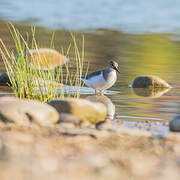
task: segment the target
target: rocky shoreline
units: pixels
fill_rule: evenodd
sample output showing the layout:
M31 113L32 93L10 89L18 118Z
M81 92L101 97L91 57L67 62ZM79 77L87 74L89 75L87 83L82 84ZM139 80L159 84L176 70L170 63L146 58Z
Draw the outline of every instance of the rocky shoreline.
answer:
M155 135L148 131L136 129L130 129L119 124L108 123L108 120L102 121L107 113L106 108L103 104L86 100L67 98L54 100L48 104L30 100L20 100L13 97L2 97L0 100L0 154L0 179L6 180L13 179L23 180L28 179L67 179L79 180L84 179L114 179L150 179L171 179L175 180L180 178L179 170L180 166L180 134L171 132L163 136Z
M20 99L13 97L0 97L0 175L0 179L6 180L13 179L17 180L32 179L54 180L55 179L89 180L94 179L110 179L114 180L125 179L131 179L135 180L143 179L150 180L154 179L157 180L162 179L167 180L171 179L176 180L180 179L180 134L175 132L171 132L161 135L154 134L150 131L142 129L131 129L124 126L120 123L112 124L111 122L115 113L115 107L106 96L93 95L85 99L65 98L54 99L47 103L43 103L37 100ZM154 76L143 76L135 79L131 85L137 95L141 91L146 93L142 96L157 97L162 95L163 93L153 89L160 81L160 90L165 87L170 87L166 82ZM170 124L170 131L179 131L180 119L178 115ZM4 72L0 77L5 86L7 85L8 76ZM145 92L142 88L146 88Z

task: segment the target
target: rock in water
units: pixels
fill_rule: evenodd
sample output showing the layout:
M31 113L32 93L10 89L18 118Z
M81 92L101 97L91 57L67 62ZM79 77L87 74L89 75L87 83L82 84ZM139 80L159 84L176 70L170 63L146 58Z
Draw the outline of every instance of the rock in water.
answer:
M66 56L65 56L61 54L57 51L53 49L46 48L42 48L40 49L31 49L23 56L28 56L28 60L35 63L35 65L39 66L45 70L52 69L54 69L58 66L62 65L70 61L69 60ZM17 55L16 60L18 60L18 56Z
M170 121L169 125L170 131L180 132L180 116L176 116L175 118Z
M144 76L139 76L135 78L131 86L134 88L170 88L171 86L166 82L160 78L156 76L152 75L146 75Z
M1 75L0 73L0 85L2 86L6 86L11 85L11 83L9 79L9 77L6 73L2 73Z
M54 124L57 122L58 122L59 117L59 113L51 106L45 103L41 103L40 101L34 100L29 100L25 99L21 100L17 98L13 97L1 97L0 100L0 120L2 120L4 122L12 122L21 125L27 125L33 122L40 125L46 126Z
M82 121L87 121L93 124L103 120L106 117L107 111L106 107L101 103L90 102L90 101L83 99L67 98L63 98L65 99L56 99L49 102L49 104L53 106L59 113L63 113L70 114L77 117L78 118Z

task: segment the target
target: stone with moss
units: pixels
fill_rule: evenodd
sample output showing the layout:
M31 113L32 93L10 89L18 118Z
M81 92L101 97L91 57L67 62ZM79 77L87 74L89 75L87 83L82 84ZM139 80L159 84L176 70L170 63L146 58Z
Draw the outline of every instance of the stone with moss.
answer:
M90 101L83 99L67 98L63 98L65 99L56 99L49 102L49 104L53 106L60 114L70 114L78 118L82 121L87 121L93 124L94 124L100 121L104 120L107 114L107 110L105 106L101 103L90 102Z
M166 82L160 78L156 76L152 75L145 75L143 76L139 76L135 78L131 86L134 88L170 88L171 86Z

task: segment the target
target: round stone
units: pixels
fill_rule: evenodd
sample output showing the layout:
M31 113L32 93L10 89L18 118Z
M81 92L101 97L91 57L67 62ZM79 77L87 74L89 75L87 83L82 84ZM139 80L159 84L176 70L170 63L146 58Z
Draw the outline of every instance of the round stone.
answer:
M147 75L143 76L139 76L135 78L131 86L134 88L158 88L156 87L161 88L170 88L171 86L166 82L160 78L156 76L152 75Z
M170 121L169 125L170 131L180 132L180 115L178 116L177 116L173 119Z

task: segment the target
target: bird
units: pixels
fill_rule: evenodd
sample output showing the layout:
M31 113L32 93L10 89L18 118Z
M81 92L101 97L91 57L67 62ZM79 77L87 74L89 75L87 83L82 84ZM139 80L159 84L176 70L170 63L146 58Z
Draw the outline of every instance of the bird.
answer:
M118 64L117 62L112 60L112 61L109 62L107 69L96 71L89 74L85 77L82 77L81 79L87 86L92 88L95 89L95 95L97 91L97 90L101 93L99 94L103 94L103 91L113 86L117 79L117 75L116 72L120 73L119 69L118 68Z

